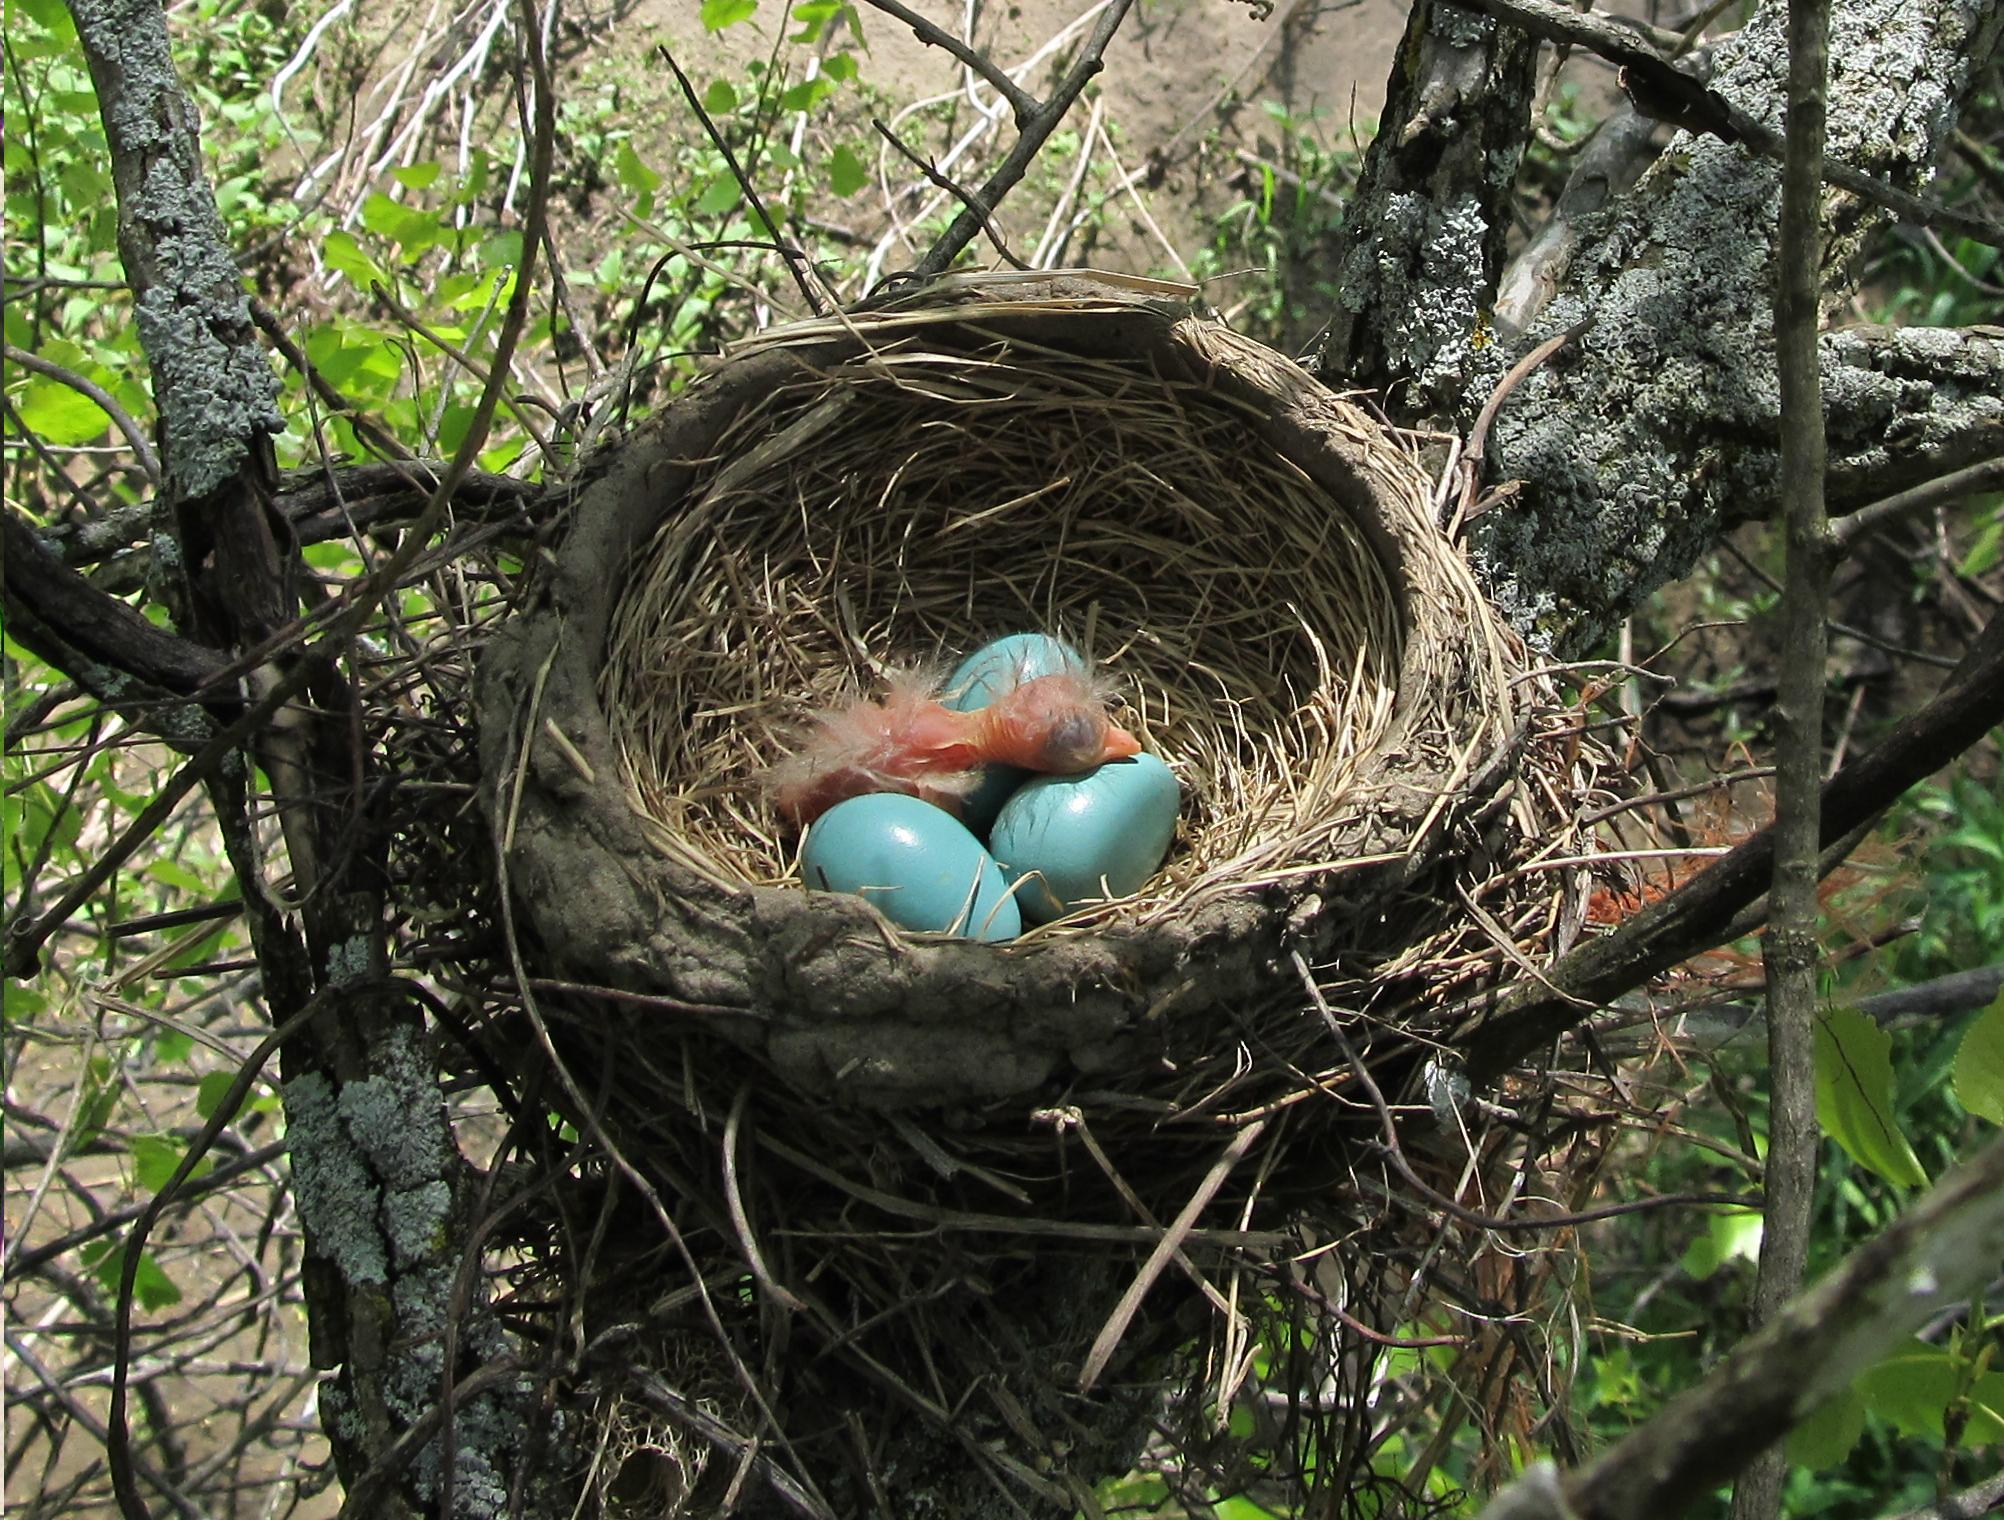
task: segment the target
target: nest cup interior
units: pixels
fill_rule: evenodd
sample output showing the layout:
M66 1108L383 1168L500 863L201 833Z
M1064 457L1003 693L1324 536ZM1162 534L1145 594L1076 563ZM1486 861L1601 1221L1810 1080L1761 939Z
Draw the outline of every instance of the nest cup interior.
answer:
M633 565L613 617L599 696L621 753L629 799L656 848L726 887L796 882L795 844L766 799L761 772L795 747L814 712L880 689L885 672L948 666L996 636L1031 630L1058 634L1085 651L1123 705L1117 717L1172 766L1184 789L1176 839L1164 867L1136 897L1081 911L1042 934L1121 917L1134 920L1323 866L1360 765L1391 725L1403 644L1399 600L1381 562L1340 502L1256 435L1250 404L1138 358L1091 357L935 327L812 369L750 403L736 418Z

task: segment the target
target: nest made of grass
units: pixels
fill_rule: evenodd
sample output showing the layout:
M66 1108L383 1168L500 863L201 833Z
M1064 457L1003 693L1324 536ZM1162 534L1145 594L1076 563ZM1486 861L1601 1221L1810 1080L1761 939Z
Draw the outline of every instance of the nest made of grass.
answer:
M1409 612L1378 543L1325 485L1261 437L1265 399L1160 368L1143 355L1082 352L983 334L981 310L957 307L952 332L904 313L844 320L862 346L833 362L804 356L795 378L747 406L718 440L698 480L642 550L613 616L600 693L634 808L658 849L723 887L793 880L793 843L763 796L761 773L798 744L808 715L877 689L894 671L945 666L997 636L1032 629L1068 637L1112 680L1127 725L1172 766L1185 791L1172 857L1136 899L1067 920L1076 929L1117 915L1141 923L1215 897L1355 864L1357 785L1395 724ZM1431 490L1407 439L1344 398L1326 397L1322 419L1370 462L1375 487L1422 521ZM832 323L769 335L759 349L825 345ZM1456 632L1478 646L1491 625L1471 617Z

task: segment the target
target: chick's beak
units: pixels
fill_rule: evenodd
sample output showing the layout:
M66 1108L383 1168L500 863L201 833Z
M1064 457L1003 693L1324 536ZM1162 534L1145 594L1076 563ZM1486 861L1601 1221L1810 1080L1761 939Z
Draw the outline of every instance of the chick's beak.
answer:
M1136 736L1123 728L1109 724L1103 742L1101 762L1129 758L1140 753L1142 747Z

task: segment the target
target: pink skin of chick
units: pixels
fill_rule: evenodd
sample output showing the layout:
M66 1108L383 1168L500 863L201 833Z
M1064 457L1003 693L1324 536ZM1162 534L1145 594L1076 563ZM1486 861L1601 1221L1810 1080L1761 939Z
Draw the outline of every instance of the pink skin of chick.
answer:
M766 784L781 815L800 828L840 801L874 792L903 792L959 814L961 801L979 783L982 766L999 763L1047 773L1072 774L1141 752L1137 738L1108 719L1104 695L1084 674L1062 672L1021 682L981 709L963 713L943 706L916 682L895 681L882 699L864 698L818 717L800 752L770 768Z

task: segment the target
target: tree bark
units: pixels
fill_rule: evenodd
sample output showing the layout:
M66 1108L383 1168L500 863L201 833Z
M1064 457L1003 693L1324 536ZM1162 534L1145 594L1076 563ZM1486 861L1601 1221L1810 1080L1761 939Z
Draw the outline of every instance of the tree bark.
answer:
M1479 353L1490 340L1488 312L1501 273L1517 169L1528 135L1538 44L1525 34L1435 0L1415 0L1395 61L1384 112L1334 249L1341 289L1317 361L1317 372L1334 386L1357 385L1382 391L1404 412L1458 411L1466 404L1471 378L1487 373Z
M1778 399L1771 314L1779 169L1742 148L1682 131L1629 193L1587 224L1571 265L1532 326L1515 344L1476 352L1468 404L1537 342L1584 322L1585 334L1516 389L1500 412L1487 450L1493 478L1525 480L1529 489L1478 523L1473 547L1500 608L1520 627L1556 650L1579 651L1604 635L1647 591L1689 569L1725 526L1773 510L1777 486ZM2004 449L2003 357L1995 334L1857 330L1826 335L1821 345L1834 507L1843 507ZM1909 188L1922 181L1953 130L1959 101L1995 48L2003 12L1996 0L1875 0L1841 8L1833 23L1830 156ZM1770 2L1718 53L1712 88L1759 121L1779 126L1785 56L1781 7ZM1826 189L1825 289L1840 280L1879 212Z

